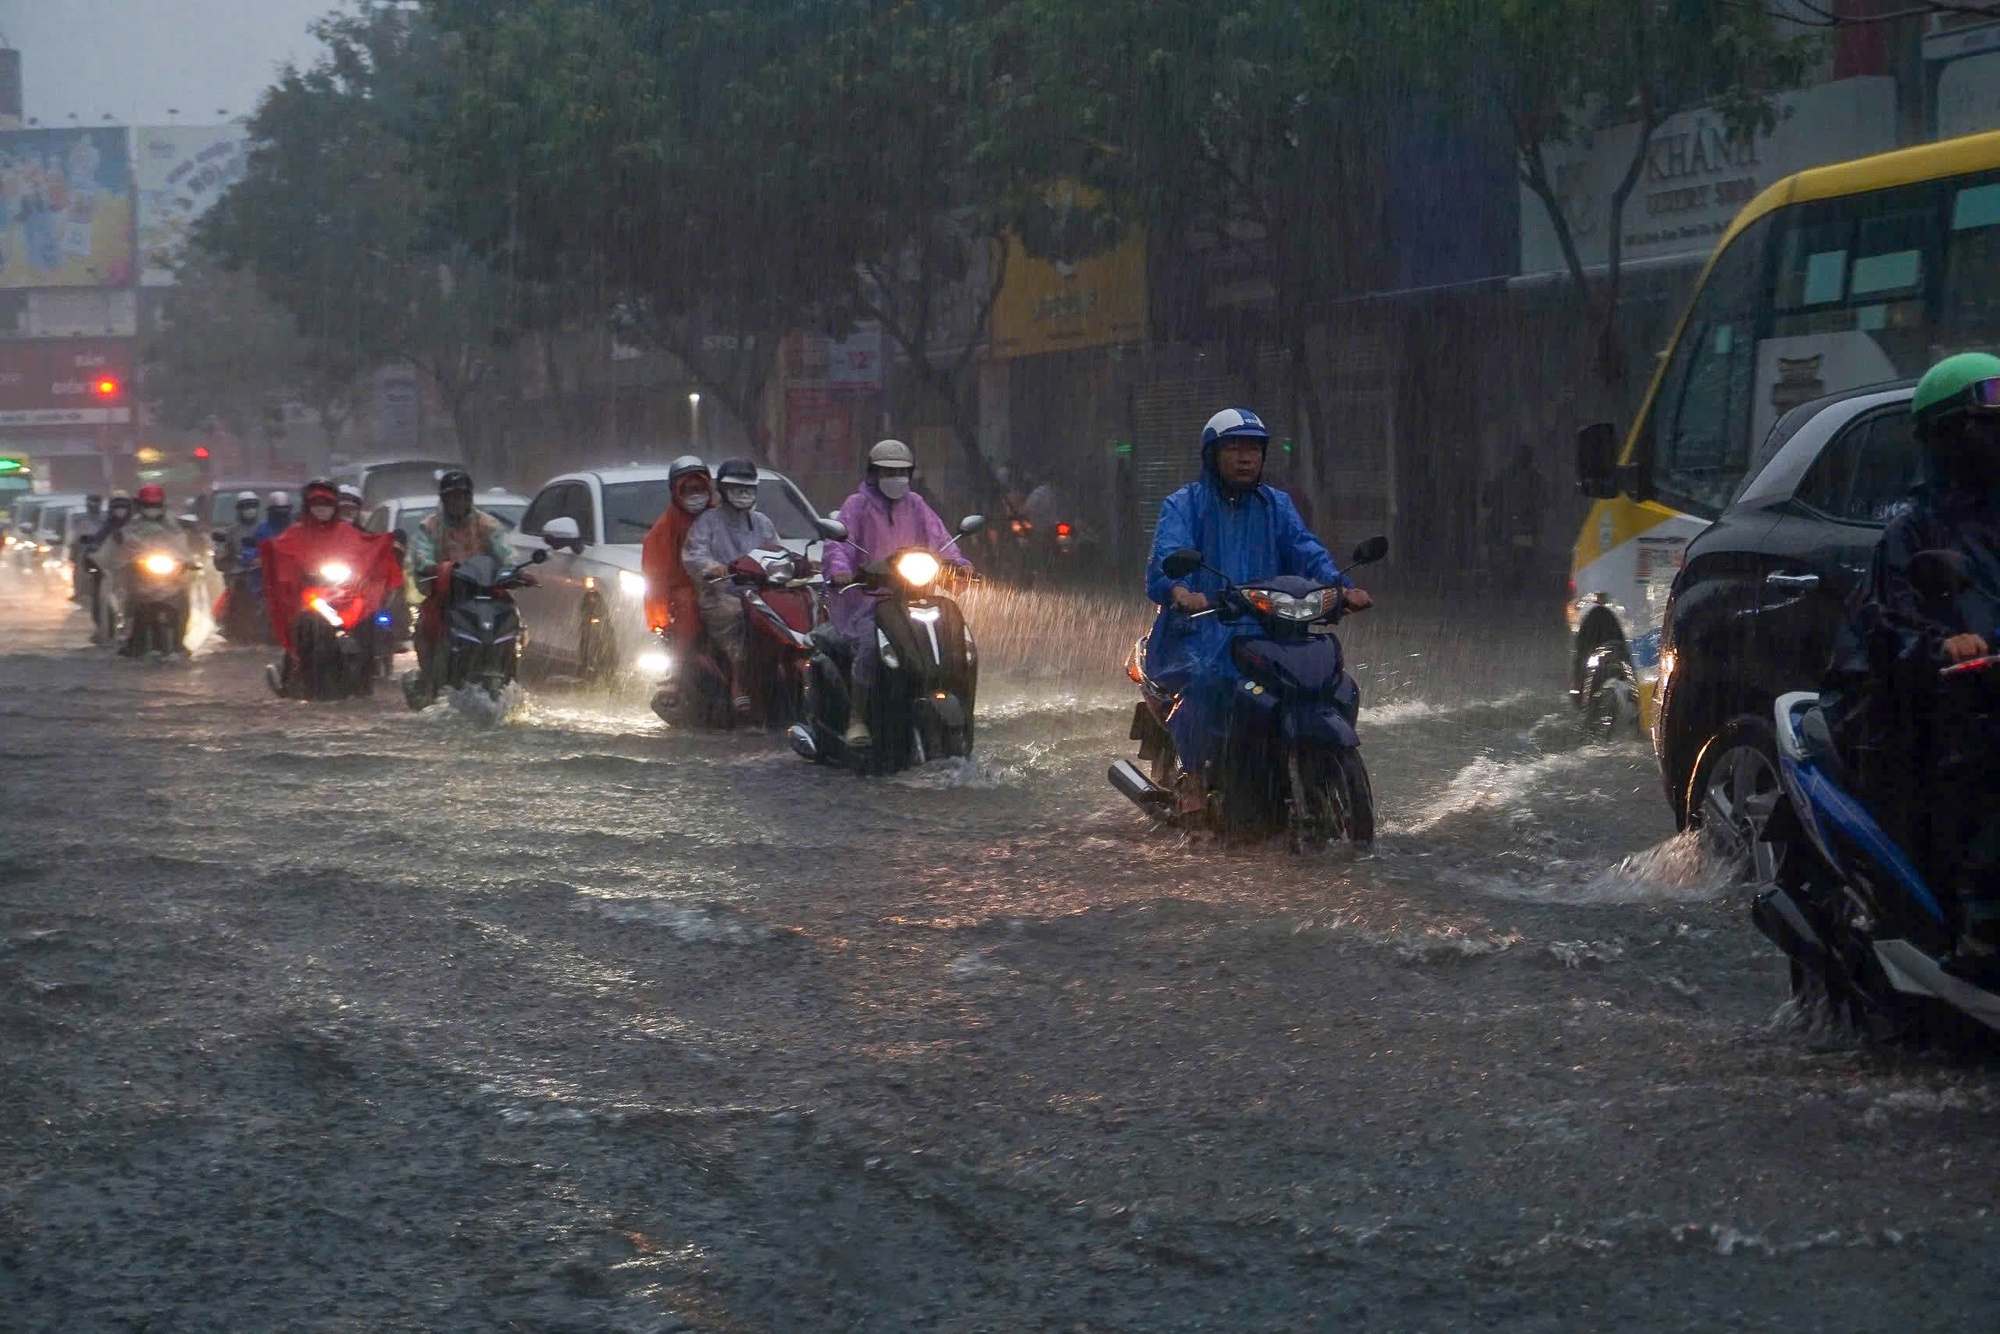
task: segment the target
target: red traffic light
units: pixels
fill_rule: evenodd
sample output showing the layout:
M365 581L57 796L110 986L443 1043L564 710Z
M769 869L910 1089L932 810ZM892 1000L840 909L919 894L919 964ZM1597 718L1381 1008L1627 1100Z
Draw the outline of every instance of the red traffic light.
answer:
M117 397L122 389L118 380L112 377L104 376L95 381L93 387L96 394L99 398L108 399Z
M210 457L210 451L206 446L198 445L193 449L193 456L196 460L207 461Z

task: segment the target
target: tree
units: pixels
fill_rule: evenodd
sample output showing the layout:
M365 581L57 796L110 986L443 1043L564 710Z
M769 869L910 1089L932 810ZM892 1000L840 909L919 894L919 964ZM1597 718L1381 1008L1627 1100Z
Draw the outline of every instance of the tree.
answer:
M177 284L164 295L164 330L145 341L146 393L164 423L183 430L198 430L217 420L236 436L249 436L259 429L267 409L293 400L314 409L330 442L337 441L350 415L353 382L361 368L348 359L330 360L310 341L300 336L290 313L265 296L252 273L228 270L212 256L196 251L181 265Z
M1458 36L1435 45L1440 58L1431 70L1439 88L1458 91L1461 114L1477 115L1496 102L1508 120L1522 183L1539 199L1560 246L1571 283L1594 325L1599 375L1608 386L1622 390L1627 362L1615 327L1623 280L1623 226L1627 203L1642 179L1655 134L1669 118L1707 103L1717 108L1736 139L1767 131L1776 121L1775 94L1800 82L1820 50L1816 37L1781 35L1779 18L1743 0L1435 0L1414 6L1418 21ZM1592 285L1548 158L1552 150L1585 142L1593 131L1622 123L1636 128L1626 165L1604 205L1608 254L1603 281Z
M470 418L471 397L493 372L492 344L509 320L513 294L435 222L423 179L411 167L411 135L432 99L449 96L436 85L441 35L410 10L394 4L369 4L351 16L322 21L314 30L329 52L310 69L289 68L265 95L253 119L246 174L197 225L197 242L231 268L251 271L264 292L290 313L324 364L363 368L408 361L430 376L447 403L469 462L482 462Z

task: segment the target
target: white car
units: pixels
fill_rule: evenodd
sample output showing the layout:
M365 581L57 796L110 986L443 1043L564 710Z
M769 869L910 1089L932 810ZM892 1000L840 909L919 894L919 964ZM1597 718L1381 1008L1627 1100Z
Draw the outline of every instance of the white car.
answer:
M406 539L413 538L418 526L439 508L439 497L434 493L398 497L382 501L367 512L360 526L369 533L401 532ZM517 528L530 502L527 497L503 490L493 489L474 493L474 506L500 522L509 533Z
M519 557L526 557L537 547L548 547L550 559L534 571L538 586L518 589L513 595L521 610L525 646L539 663L566 666L587 680L609 679L633 670L654 678L665 668L644 614L643 540L670 501L669 468L635 466L564 474L546 483L532 501L513 539ZM820 522L804 494L784 475L760 468L758 509L772 519L786 548L803 555L821 543Z

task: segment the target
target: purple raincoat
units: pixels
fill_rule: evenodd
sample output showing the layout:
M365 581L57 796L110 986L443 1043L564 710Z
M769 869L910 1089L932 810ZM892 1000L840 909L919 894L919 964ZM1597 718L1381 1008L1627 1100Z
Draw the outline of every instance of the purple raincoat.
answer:
M920 495L912 491L899 501L889 501L870 480L846 500L837 515L850 534L847 541L827 543L824 550L824 571L829 584L854 576L861 565L883 560L898 550L916 546L929 549L951 564L970 567L957 548L945 549L952 536L943 522ZM855 586L837 592L832 598L832 617L836 631L849 641L873 648L873 599Z

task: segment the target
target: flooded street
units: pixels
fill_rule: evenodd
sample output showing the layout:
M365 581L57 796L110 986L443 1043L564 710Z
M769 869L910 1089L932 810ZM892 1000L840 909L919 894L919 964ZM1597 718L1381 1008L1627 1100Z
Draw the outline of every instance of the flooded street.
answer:
M209 647L183 668L125 663L87 649L83 614L17 580L0 592L0 1328L11 1330L1425 1330L1970 1329L2000 1313L1992 1196L2000 1144L1992 1069L1818 1039L1779 1019L1785 972L1720 874L1673 834L1650 753L1638 740L1583 747L1562 698L1565 636L1485 609L1472 625L1392 598L1347 637L1367 703L1361 728L1385 832L1369 858L1194 846L1156 832L1103 781L1125 741L1133 694L1118 668L1146 609L1102 597L981 593L967 601L987 655L977 756L874 782L804 765L780 741L672 733L630 699L539 684L495 727L442 706L414 717L394 697L315 707L270 697L257 653Z

